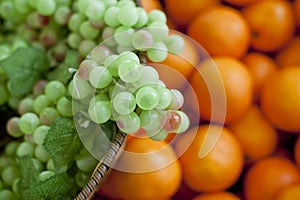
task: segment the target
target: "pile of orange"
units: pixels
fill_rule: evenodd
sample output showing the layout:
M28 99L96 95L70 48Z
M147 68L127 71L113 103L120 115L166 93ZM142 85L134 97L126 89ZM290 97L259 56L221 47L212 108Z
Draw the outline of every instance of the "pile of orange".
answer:
M99 193L110 199L158 199L227 200L291 200L300 199L300 0L150 0L142 0L143 6L148 9L163 9L167 15L170 27L188 36L201 45L210 57L201 55L193 43L186 39L187 44L181 56L169 55L167 60L161 64L167 65L188 80L188 84L182 83L180 79L172 80L168 72L160 71L161 78L166 80L168 86L178 88L186 95L184 107L187 111L193 125L187 132L160 142L150 142L145 139L130 139L126 148L134 153L161 152L162 147L169 150L157 155L152 155L137 162L128 162L128 167L144 167L157 163L157 169L149 172L137 173L114 170ZM189 98L193 92L195 98ZM169 159L174 160L166 165Z

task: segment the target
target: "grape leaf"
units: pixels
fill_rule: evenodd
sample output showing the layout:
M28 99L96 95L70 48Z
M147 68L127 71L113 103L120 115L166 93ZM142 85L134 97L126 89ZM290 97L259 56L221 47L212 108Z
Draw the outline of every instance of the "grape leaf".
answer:
M23 191L29 189L31 186L32 185L37 182L37 177L39 173L38 169L35 168L30 156L24 156L19 159L20 170L20 182L19 188L20 186L21 195L24 195Z
M9 78L10 84L10 89L12 94L17 95L23 95L27 94L31 91L33 86L36 81L42 78L44 74L49 68L49 64L46 56L44 52L40 50L34 48L28 47L19 48L12 53L8 58L0 62L0 66Z
M47 74L47 79L50 80L57 80L65 84L72 78L72 74L69 72L69 68L78 68L79 62L79 57L77 52L72 50L69 50L67 53L65 58L63 62L60 64L52 71Z
M72 162L73 163L77 154L83 149L83 145L77 133L76 128L74 122L72 118L58 117L52 124L50 128L43 144L49 153L52 159L53 159L54 165L57 171L65 171L72 166Z
M38 181L34 184L28 189L24 191L24 200L42 199L45 200L65 200L70 199L71 194L70 193L75 183L74 179L70 178L66 173L59 173L61 174L56 174L49 178L49 179L42 181Z

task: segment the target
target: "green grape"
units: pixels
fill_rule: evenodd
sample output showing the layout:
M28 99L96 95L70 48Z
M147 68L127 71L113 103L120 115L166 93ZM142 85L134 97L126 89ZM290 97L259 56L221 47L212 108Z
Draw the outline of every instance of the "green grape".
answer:
M143 30L138 30L137 33L136 31L132 37L132 46L136 49L140 51L145 51L151 47L152 47L153 43L153 39L151 34L147 31L142 29Z
M18 178L14 180L12 184L12 192L18 196L18 195L20 192L19 186L20 180L20 178Z
M125 91L126 92L120 92L115 95L112 100L113 107L116 112L123 115L129 114L134 111L134 110L136 107L136 101L134 95L129 92Z
M152 67L148 66L145 66L141 67L141 76L136 82L132 83L135 88L139 88L146 85L153 84L157 84L159 80L159 75L157 71L157 70Z
M148 132L147 130L147 136L151 138L153 140L157 141L161 141L167 138L168 134L168 132L167 132L163 129L158 130L154 131L156 132L152 131Z
M67 41L68 45L74 49L77 49L82 41L83 40L80 34L75 32L73 32L69 34L67 38Z
M146 130L147 131L154 131L160 129L160 127L161 113L157 110L142 110L139 116L140 118L142 128Z
M41 111L39 115L40 123L44 125L51 125L52 123L59 115L58 111L55 108L51 107L47 107L45 108Z
M8 101L10 96L9 93L6 88L5 85L4 85L0 83L0 106L4 104Z
M1 171L5 168L9 166L15 165L16 163L16 161L14 157L10 157L7 155L4 154L0 155L0 171Z
M183 50L184 46L184 41L182 37L178 35L174 35L176 34L169 36L168 36L165 41L165 45L167 46L169 52L174 54L178 54L179 53Z
M85 155L80 156L80 158L76 160L76 165L80 171L81 170L83 172L89 172L93 171L95 167L99 161L90 154L88 153L83 154Z
M9 107L15 110L17 110L19 103L22 99L22 98L21 96L13 95L12 94L9 96L8 103Z
M13 117L9 119L6 124L6 130L8 134L14 138L19 138L23 136L24 134L21 130L19 126L20 122L20 118L18 117Z
M92 68L92 69L89 75L89 80L91 85L96 88L101 89L107 87L112 81L112 76L109 71L109 70L104 67L100 66L99 66Z
M153 22L147 26L147 31L149 31L154 39L154 41L158 42L162 42L167 38L169 33L169 29L167 25L165 23L158 21L154 21L156 22Z
M83 57L87 56L90 51L96 46L96 42L93 40L85 40L81 41L81 42L78 48L80 55Z
M135 6L135 2L131 0L122 0L118 1L116 6L120 7L127 6Z
M46 98L54 102L55 102L61 97L65 95L66 91L66 89L63 83L59 82L61 81L54 80L47 83L45 87L45 94Z
M160 97L159 98L159 93L153 88L149 86L144 86L139 89L136 94L136 102L139 107L144 110L149 110L153 109L158 105Z
M33 104L33 108L36 113L39 114L42 110L50 105L51 105L51 103L49 99L48 99L46 95L43 94L38 96L34 99Z
M14 2L10 1L2 1L0 5L0 15L5 19L12 19L12 18L14 14L12 13L16 12L14 10Z
M102 36L104 43L110 47L114 47L118 45L117 44L114 37L112 36L114 36L115 28L111 27L105 27L102 33Z
M71 117L73 115L72 112L72 102L69 100L64 96L62 97L58 100L58 101L56 106L57 110L58 111L60 115L68 117Z
M119 65L118 70L118 74L121 79L125 82L127 83L131 83L137 81L140 77L142 73L141 72L141 67L140 63L138 63L134 60L125 60Z
M139 15L139 11L137 9L135 5L127 5L119 8L118 17L119 22L124 26L129 27L131 27L137 23Z
M90 103L88 111L88 113L91 119L92 120L97 123L104 123L108 121L111 117L112 113L111 108L112 110L110 103L107 101L96 101L98 102L94 102Z
M2 178L4 184L8 186L11 186L12 185L14 180L18 178L19 178L20 174L20 172L17 166L9 166L5 168L4 168L1 174L1 178Z
M36 8L37 5L39 1L42 1L40 0L27 0L28 3L31 8Z
M116 41L118 45L122 46L126 46L127 47L133 45L131 44L132 38L135 32L133 28L128 27L124 26L122 26L118 27L115 31L114 35L115 41Z
M77 5L78 10L81 14L85 15L87 9L89 5L93 0L78 0Z
M86 39L91 40L95 39L99 34L100 32L101 31L97 29L92 26L88 21L84 21L80 26L79 31L82 36Z
M41 1L38 1L37 7L36 7L39 14L46 16L49 16L54 14L56 9L56 2L55 0L51 0L43 1L39 0Z
M0 190L0 200L14 200L18 199L15 193L14 194L11 190L5 189L4 190Z
M40 123L39 117L36 114L32 113L28 112L30 113L25 113L25 114L21 116L19 123L20 130L26 134L32 134L39 125Z
M70 8L66 5L61 5L63 6L59 6L56 11L54 15L54 18L57 23L61 25L66 25L68 21L71 14L71 12Z
M186 115L187 114L181 111L177 110L174 112L177 112L180 116L181 120L180 124L178 128L175 132L176 133L182 133L186 131L189 127L190 126L190 122L189 117Z
M16 152L16 155L19 157L25 156L27 155L32 156L34 155L35 145L31 143L24 141L23 143L22 141L18 148Z
M91 59L94 61L99 65L103 65L104 61L108 56L112 55L112 51L107 47L103 45L99 45L97 46L90 52L89 57Z
M70 31L74 32L78 32L79 30L80 25L84 22L86 18L85 17L84 15L77 13L73 13L75 14L72 14L68 22L68 27L70 30Z
M40 80L36 82L33 87L33 94L36 96L43 94L44 94L46 83L47 85L47 81L45 80Z
M46 150L44 146L41 145L37 145L35 149L35 153L34 154L37 159L43 163L49 162L47 161L50 159L50 155L47 150Z
M43 171L39 173L38 177L37 177L39 181L45 181L55 175L55 172L51 171Z
M47 134L48 134L49 129L50 131L50 126L42 125L37 128L36 129L33 134L33 139L35 144L39 145L43 145L43 143Z
M72 81L70 82L69 87L69 92L72 96L73 98L78 99L83 99L89 96L93 93L93 89L92 88L88 82L84 80L81 80L75 75Z
M119 8L117 7L111 6L113 7L109 7L105 12L104 17L104 22L110 27L116 27L120 25L120 22L118 18Z
M140 7L137 8L138 13L139 17L138 15L138 20L134 26L135 28L139 28L143 27L147 24L148 20L148 15L146 11L144 11L146 10Z
M159 97L159 102L157 106L156 107L156 108L161 110L167 108L170 104L172 100L172 94L170 90L164 87L155 87L155 89L158 93L160 98Z
M22 14L26 14L30 12L31 10L30 6L28 2L29 1L19 0L13 0L15 1L14 6L16 11Z
M116 52L119 54L129 51L133 50L133 47L131 46L118 46L117 45Z
M181 108L184 102L184 98L182 94L179 90L175 89L171 89L171 91L170 89L172 97L169 107L168 105L168 109L172 110L176 110Z
M78 76L83 80L88 80L90 72L93 68L98 66L98 65L95 61L86 59L87 60L83 60L80 65L78 71Z
M147 56L151 61L156 62L160 62L164 61L167 57L168 53L168 50L165 44L161 42L158 42L154 43L152 47L147 50Z
M43 163L40 162L42 161L40 161L35 158L31 158L32 163L34 168L37 172L41 172L44 168L44 167Z
M166 24L167 20L166 14L163 11L159 10L151 10L148 14L148 24L151 24L153 22L158 21Z
M117 4L117 0L102 0L102 1L105 5L107 7L115 6Z
M110 97L109 99L107 92L101 92L97 94L93 97L92 98L90 101L90 105L96 103L98 101L110 101Z
M106 10L105 5L103 2L99 1L91 1L88 5L86 10L85 13L86 15L89 19L98 20L102 19L103 15L104 17L105 8Z
M21 115L22 115L28 112L33 112L33 101L34 101L32 97L27 97L23 99L19 102L18 107L18 114Z
M53 159L50 158L47 163L46 165L46 169L50 171L55 171L55 167L54 164Z
M125 133L130 134L131 134L137 131L140 127L140 119L138 115L134 112L129 113L131 114L124 115L120 115L118 116L116 122L117 120L117 125L120 130Z
M72 2L72 0L56 0L57 4L60 5L66 6L70 6Z
M5 149L4 150L5 154L11 157L14 157L16 154L17 149L20 143L19 141L12 141L10 142L5 145Z
M83 188L85 185L86 187L86 185L90 179L91 175L92 174L80 171L77 171L75 176L76 182L77 185L81 188Z
M118 57L118 55L113 54L109 56L104 60L103 66L106 68L110 68L109 67ZM110 71L111 73L111 70Z
M95 28L100 30L100 32L102 31L105 26L104 19L94 20L96 19L89 19L89 23Z

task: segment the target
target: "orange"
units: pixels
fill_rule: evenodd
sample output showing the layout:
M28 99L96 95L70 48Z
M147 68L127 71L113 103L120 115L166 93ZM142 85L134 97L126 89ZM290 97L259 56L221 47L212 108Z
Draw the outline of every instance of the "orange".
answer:
M121 199L126 200L143 199L147 200L160 199L166 200L173 196L178 189L181 183L181 168L174 151L170 145L163 141L154 141L148 138L138 138L130 140L125 148L125 152L122 153L113 170L110 175L114 187Z
M277 53L275 59L278 65L282 67L293 65L300 65L300 57L299 59L300 51L300 36L296 36L282 49Z
M275 200L293 200L300 199L300 184L296 184L298 185L293 185L289 186L284 189L276 196Z
M161 10L163 9L161 4L159 0L141 0L141 4L144 9L145 9L147 13L151 11L152 10L156 9Z
M180 30L184 30L188 25L193 18L199 13L200 13L210 7L220 4L220 0L184 0L186 1L178 0L165 0L165 9L167 13L174 22L176 26L177 25Z
M294 149L294 153L295 161L299 167L300 165L300 138L299 136L295 143Z
M231 4L237 6L243 6L251 4L251 3L259 1L260 0L223 0L223 1Z
M270 123L266 120L264 116L261 112L259 106L253 105L246 114L246 115L241 118L237 121L229 126L229 129L235 134L241 145L243 149L245 155L250 161L254 161L272 154L276 147L278 141L278 137L277 132Z
M224 190L230 187L236 182L240 175L243 167L244 159L242 150L238 141L232 133L227 129L221 126L213 125L201 125L190 130L179 138L175 146L176 152L180 154L183 152L182 156L179 159L182 167L184 183L192 190L206 192L212 192ZM187 145L192 139L192 142L186 151L184 151ZM195 133L196 133L195 138L193 138Z
M267 81L262 89L260 99L262 111L274 126L285 131L294 132L300 132L300 126L299 120L300 112L300 66L292 66L290 67L282 68L282 69L273 74L273 76Z
M206 193L201 194L197 196L194 198L192 199L195 200L239 200L241 199L234 194L229 192L221 191L220 192Z
M292 7L291 2L284 0L264 0L262 1L258 1L245 7L242 11L249 24L251 31L251 46L256 49L262 51L266 52L270 52L278 50L284 46L293 36L295 29L295 20Z
M242 62L246 65L250 72L252 76L254 83L254 93L255 99L257 98L260 92L261 88L264 83L268 78L271 75L278 69L277 65L273 59L265 54L257 52L250 52L252 53L248 53L244 58L243 56Z
M224 122L224 116L225 118L225 123L231 123L243 116L251 106L253 97L253 81L250 73L244 64L237 59L232 57L227 57L221 56L219 57L213 57L211 60L209 59L204 60L198 67L200 73L194 73L191 79L191 84L197 96L199 105L200 115L203 119L220 123Z
M295 0L294 3L293 8L294 6L294 11L296 19L296 21L299 28L300 26L300 0Z
M283 157L276 156L272 157L268 157L255 162L253 166L248 171L244 180L244 193L247 200L274 200L277 194L283 189L291 185L296 184L300 182L300 175L299 170L294 163Z
M220 55L223 56L231 56L239 58L243 56L247 51L249 47L250 43L250 31L247 23L245 19L238 10L227 6L216 6L208 9L200 13L191 22L187 30L187 34L194 39L212 56Z

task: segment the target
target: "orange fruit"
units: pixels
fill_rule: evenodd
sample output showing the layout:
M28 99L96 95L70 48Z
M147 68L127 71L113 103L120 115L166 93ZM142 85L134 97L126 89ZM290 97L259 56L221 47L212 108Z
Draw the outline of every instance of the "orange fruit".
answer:
M280 192L276 197L275 200L293 200L300 199L300 184L295 184L297 185L292 185L287 187Z
M300 125L299 121L300 111L300 66L292 66L290 67L283 68L272 75L265 84L262 90L260 98L261 107L263 112L270 121L274 126L285 131L294 132L300 131Z
M300 65L300 57L299 59L300 51L300 36L296 36L282 49L277 53L275 59L278 65L282 67L293 65ZM300 9L299 10L300 12Z
M127 143L125 148L125 152L122 153L110 175L114 187L120 198L126 200L143 199L147 200L160 199L166 200L173 196L178 189L181 183L181 168L174 151L172 147L163 141L154 141L148 138L136 138Z
M241 145L245 155L250 161L254 161L272 154L276 147L278 140L278 136L276 131L270 123L266 120L259 107L255 105L253 105L246 114L246 115L230 125L229 128L236 136Z
M239 200L241 199L234 194L229 192L221 191L220 192L204 193L199 195L192 199L195 200Z
M296 21L299 28L300 26L300 0L295 0L294 3L293 8L294 6L294 11L296 19Z
M193 128L179 138L175 145L176 152L179 154L183 153L179 160L182 167L184 183L192 190L206 192L212 192L224 190L230 187L236 182L240 175L243 167L244 159L241 147L238 141L232 133L227 129L221 126L213 125L201 125L201 126ZM193 142L190 145L189 142Z
M264 0L262 1L258 1L245 7L242 11L249 24L251 31L251 46L256 49L262 51L266 52L270 52L278 50L281 48L292 38L295 31L295 20L292 7L291 2L284 0Z
M294 149L294 153L295 161L299 167L300 165L300 138L299 136L295 143Z
M251 3L259 1L260 0L223 0L223 1L236 6L245 6L251 4Z
M151 11L152 10L156 9L161 10L163 9L161 4L159 0L141 0L141 4L143 8L144 9L145 9L147 13Z
M203 119L221 123L231 123L243 116L251 106L253 97L253 81L250 73L244 64L237 59L232 57L219 56L204 60L198 67L199 73L194 73L191 79L191 84L197 96L199 105L200 115Z
M257 52L251 52L246 55L246 56L242 58L242 62L246 65L250 72L252 76L254 83L254 93L255 99L257 98L260 92L261 88L264 83L268 78L271 75L278 69L277 65L273 59L269 56L265 54Z
M165 9L167 13L174 22L177 25L180 30L184 30L188 25L193 18L199 13L200 13L210 7L220 4L220 0L188 0L184 1L180 0L165 0Z
M300 182L300 175L299 170L294 163L284 157L274 156L272 157L268 157L255 162L253 166L248 171L244 180L244 193L247 200L274 200L276 196L280 191L289 186Z
M194 39L212 56L232 56L238 58L242 57L247 51L249 47L250 43L250 31L247 23L245 19L238 10L235 9L228 6L216 6L208 9L200 13L192 20L187 30L187 34Z
M165 83L168 88L178 89L182 89L187 83L187 81L195 69L194 69L197 65L199 61L200 56L198 51L196 42L190 39L186 36L181 36L184 40L184 47L182 51L178 54L168 53L167 57L163 62L157 63L148 63L146 64L155 67L159 74L161 80ZM175 34L177 33L172 33Z

